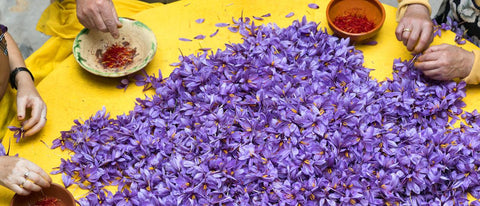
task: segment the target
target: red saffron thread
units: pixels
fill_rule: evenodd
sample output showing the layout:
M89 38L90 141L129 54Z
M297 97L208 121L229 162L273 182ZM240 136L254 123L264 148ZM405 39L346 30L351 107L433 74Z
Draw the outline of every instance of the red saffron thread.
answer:
M375 28L375 23L367 19L365 15L353 14L348 14L343 16L338 16L335 18L333 23L342 30L351 33L360 33L367 32Z
M127 42L125 46L121 46L117 44L114 44L108 47L101 57L100 61L104 68L116 68L123 67L133 62L133 59L135 55L137 49L133 49L128 47L127 48L128 44Z
M35 206L59 206L63 205L59 199L51 197L46 197L44 198L43 198L39 200L35 203Z

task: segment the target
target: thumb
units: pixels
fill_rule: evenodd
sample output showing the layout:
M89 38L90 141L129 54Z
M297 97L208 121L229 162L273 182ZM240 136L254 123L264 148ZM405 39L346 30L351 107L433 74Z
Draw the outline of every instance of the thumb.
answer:
M113 16L115 20L115 25L116 23L117 28L121 28L122 27L122 23L121 23L117 13L115 9L115 7L113 7L112 12Z
M116 22L117 28L121 28L122 27L122 23L121 23L119 18L118 17L114 18L116 19Z

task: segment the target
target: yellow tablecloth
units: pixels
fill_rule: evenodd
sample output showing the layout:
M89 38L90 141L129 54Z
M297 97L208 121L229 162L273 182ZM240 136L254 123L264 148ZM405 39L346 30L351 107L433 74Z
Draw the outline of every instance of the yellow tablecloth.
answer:
M132 110L137 97L145 97L142 88L131 85L126 91L115 88L119 83L120 79L95 76L84 70L78 65L70 52L62 52L62 50L71 50L72 40L57 37L48 42L28 59L27 64L32 68L44 68L40 64L52 59L49 71L42 70L38 71L42 76L43 80L38 84L38 89L48 106L47 123L44 129L35 136L15 144L11 131L7 133L2 143L7 147L11 138L11 147L10 154L15 154L28 159L39 165L48 172L59 166L61 158L69 158L70 154L59 149L50 150L51 142L60 136L60 131L70 130L74 119L87 119L103 107L113 116L125 113ZM217 30L216 23L231 23L232 18L259 16L270 13L271 17L265 17L263 21L256 21L256 23L274 23L281 27L285 27L291 24L293 20L300 19L305 15L309 21L320 22L320 28L327 27L325 12L328 1L322 0L299 0L295 1L285 0L205 0L201 1L191 0L183 0L171 4L158 6L138 12L122 13L127 7L117 7L121 16L127 16L141 21L153 30L156 35L158 46L157 52L153 60L146 68L148 74L156 73L160 70L164 77L168 76L174 68L168 65L177 61L182 52L184 55L200 52L199 48L225 48L225 43L236 43L241 42L240 34L231 32L226 28L220 28L218 34L212 38L208 37ZM391 76L393 60L398 58L410 59L411 55L402 44L396 40L394 32L396 27L395 16L396 8L385 5L387 16L383 27L380 32L374 39L379 43L374 46L357 46L365 55L365 67L375 69L371 73L374 78L381 80ZM465 100L467 106L466 111L471 111L476 108L480 108L480 86L469 86ZM11 191L0 187L0 205L7 205L13 195ZM434 44L445 42L454 44L454 33L448 32L435 40ZM69 189L77 199L82 198L86 191L72 185ZM192 38L200 34L208 36L204 40L194 40L190 42L180 41L179 38ZM62 184L61 175L52 175L53 181ZM308 7L309 2L319 4L320 9L312 9ZM205 23L199 24L194 21L200 18L205 18ZM468 49L476 48L471 43L463 46ZM284 16L293 11L295 16L288 18ZM74 18L74 13L64 19ZM12 125L19 124L13 119ZM54 55L61 51L61 55Z

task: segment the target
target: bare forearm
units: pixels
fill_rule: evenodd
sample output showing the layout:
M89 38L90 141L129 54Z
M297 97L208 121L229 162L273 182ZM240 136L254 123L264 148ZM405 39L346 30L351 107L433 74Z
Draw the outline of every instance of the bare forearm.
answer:
M8 83L10 71L9 62L7 54L1 49L0 50L0 100L2 99L8 87ZM5 48L6 42L6 41L0 34L0 48Z
M11 35L8 32L4 34L7 42L8 54L9 60L10 72L11 72L16 68L21 67L25 67L25 63L22 55L15 41ZM15 77L15 85L18 87L34 87L34 83L32 80L31 76L26 72L18 72L16 76Z
M467 83L468 84L480 84L480 50L473 50L474 58L473 65L471 70L468 76L464 79Z
M0 52L0 100L2 99L8 87L8 83L10 71L9 65L7 64L8 60L8 57L2 52Z
M9 63L11 71L18 67L25 67L25 63L22 55L15 41L11 35L7 32L6 31L5 36L7 42L7 46L9 58Z
M6 76L10 79L11 78L12 87L17 88L17 119L21 122L22 128L26 131L24 136L30 136L36 133L42 129L46 122L46 105L39 94L34 85L33 76L28 69L19 67L25 67L25 63L22 55L14 39L9 34L5 32L5 39L7 44L6 48L8 49L8 60L1 61L0 66L5 66L8 73ZM7 60L7 55L3 57Z

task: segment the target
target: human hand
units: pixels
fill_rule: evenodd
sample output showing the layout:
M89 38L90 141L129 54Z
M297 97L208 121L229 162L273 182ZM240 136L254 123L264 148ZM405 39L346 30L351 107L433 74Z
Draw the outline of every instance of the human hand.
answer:
M432 79L439 80L450 80L456 78L463 78L467 77L472 69L474 62L475 57L473 53L456 46L447 44L442 44L440 45L432 46L426 50L422 55L417 58L417 62L415 63L415 67L419 69L428 77Z
M38 166L31 162L25 159L19 157L11 156L0 156L0 168L2 168L0 171L0 184L8 188L16 193L20 195L29 195L32 191L37 192L44 188L49 187L52 181L51 177L43 170Z
M408 50L415 54L420 53L429 47L429 46L433 40L433 23L430 17L428 9L424 5L418 4L410 4L407 8L403 17L399 22L395 32L397 39L402 42L406 46Z
M17 100L17 120L22 121L22 127L25 131L24 136L30 136L36 133L41 130L44 126L46 122L46 116L47 108L45 103L39 94L34 85L32 81L27 82L23 82L18 85ZM26 116L27 108L30 108L31 113L29 119L25 120ZM22 72L17 75L29 75L24 72ZM28 76L24 78L31 78Z
M99 30L103 32L109 32L115 38L119 37L118 27L122 26L119 20L112 0L76 0L77 6L76 10L77 12L77 17L80 23L89 29L95 29Z

